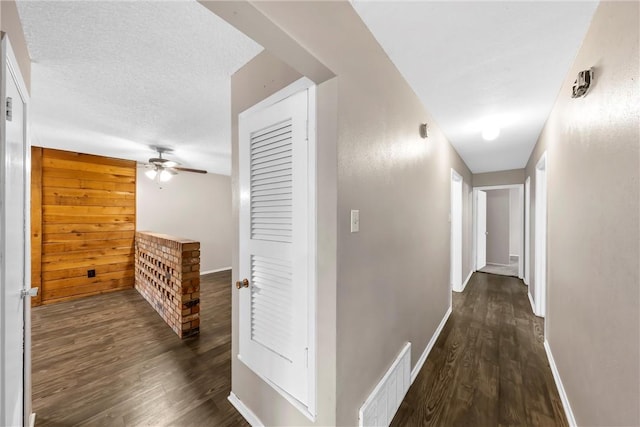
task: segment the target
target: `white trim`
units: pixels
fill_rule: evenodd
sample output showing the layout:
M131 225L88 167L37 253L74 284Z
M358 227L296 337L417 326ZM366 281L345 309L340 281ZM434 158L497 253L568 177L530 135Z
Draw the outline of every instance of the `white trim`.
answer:
M31 427L35 427L36 413L34 412L32 412L29 418L29 426Z
M463 293L465 289L472 276L474 272L473 270L469 272L469 274L463 283L462 287L462 291Z
M529 175L525 181L525 209L524 213L525 221L525 229L523 241L524 247L523 251L524 257L524 273L523 281L528 287L530 283L531 269L531 258L530 254L531 248L531 186L531 179Z
M252 114L255 112L260 111L285 99L302 91L315 87L315 83L306 77L302 77L289 85L240 113L238 114L239 119ZM314 123L315 124L315 117L313 117ZM315 102L313 104L315 108ZM313 130L315 131L315 125Z
M536 314L535 305L532 296L530 292L530 288L528 288L527 295L531 306L532 312L533 314L537 316Z
M234 407L252 427L264 427L264 423L262 423L260 419L237 397L233 391L231 391L227 399Z
M444 316L426 347L424 351L416 363L414 367L411 372L411 383L413 384L420 371L425 363L428 356L444 327L448 319L452 312L452 308L450 305L447 311Z
M201 270L200 275L204 275L214 273L225 271L232 270L232 267L230 266L228 267L226 267L212 270L202 271Z
M450 286L452 291L462 292L462 283L463 253L463 206L464 202L463 193L463 185L464 181L461 175L451 167L450 196L450 213L449 217L450 221ZM452 303L450 294L449 306ZM456 188L459 184L459 193ZM459 205L456 201L459 200Z
M567 419L568 423L570 427L576 427L577 423L573 414L569 400L565 390L558 370L548 342L545 338L544 343L545 351L550 365L557 389L561 399Z
M536 164L535 171L536 175L535 186L536 195L535 199L534 260L535 297L536 315L540 317L546 317L546 308L548 269L548 241L547 237L548 229L547 217L548 209L548 178L548 159L546 150L540 157ZM546 322L545 324L545 337L546 335Z
M519 255L515 254L511 254L508 256L513 257L519 258Z
M522 187L525 184L509 184L507 185L483 186L473 187L474 190L478 190L485 191L492 190L509 189L513 189Z

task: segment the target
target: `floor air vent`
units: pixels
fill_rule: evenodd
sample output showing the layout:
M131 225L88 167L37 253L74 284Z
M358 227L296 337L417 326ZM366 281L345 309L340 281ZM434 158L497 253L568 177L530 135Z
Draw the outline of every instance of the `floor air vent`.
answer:
M389 369L362 406L359 412L359 426L364 427L368 427L389 426L404 397L408 390L411 383L411 343L407 342Z

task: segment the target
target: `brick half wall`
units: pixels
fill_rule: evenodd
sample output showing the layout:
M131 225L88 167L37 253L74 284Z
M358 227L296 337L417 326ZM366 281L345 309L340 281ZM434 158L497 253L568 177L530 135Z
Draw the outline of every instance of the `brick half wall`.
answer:
M182 338L199 334L200 291L200 242L152 232L136 232L135 245L135 288L150 304L173 330Z

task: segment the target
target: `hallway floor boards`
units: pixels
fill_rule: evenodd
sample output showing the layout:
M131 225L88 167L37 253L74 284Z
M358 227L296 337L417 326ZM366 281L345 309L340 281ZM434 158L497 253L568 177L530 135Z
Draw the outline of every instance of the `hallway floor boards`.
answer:
M415 381L410 389L393 421L391 426L490 426L517 425L540 426L564 426L568 425L543 346L543 320L533 315L527 295L527 287L517 278L475 272L463 293L453 293L453 311Z
M199 337L180 340L145 300L133 289L35 308L32 312L33 364L33 408L37 415L36 426L127 426L138 425L161 426L248 426L227 400L230 391L231 277L228 271L201 276L201 329Z

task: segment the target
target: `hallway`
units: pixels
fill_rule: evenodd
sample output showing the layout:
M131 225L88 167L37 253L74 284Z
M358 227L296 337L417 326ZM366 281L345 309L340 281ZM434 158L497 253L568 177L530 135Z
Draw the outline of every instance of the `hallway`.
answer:
M453 293L453 311L417 378L409 390L391 426L467 425L490 426L505 425L566 426L567 422L543 346L543 320L533 315L527 296L527 288L520 279L483 273L475 273L463 293Z

